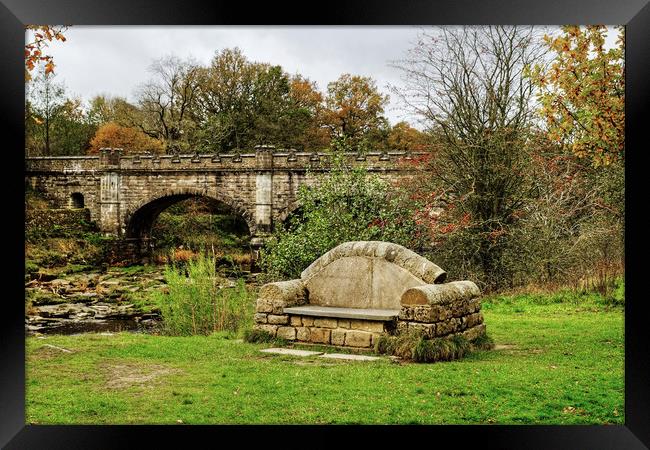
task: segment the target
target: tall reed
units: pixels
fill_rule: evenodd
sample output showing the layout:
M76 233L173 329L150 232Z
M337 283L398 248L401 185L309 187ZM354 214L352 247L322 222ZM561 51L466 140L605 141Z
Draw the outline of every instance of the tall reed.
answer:
M163 333L170 335L206 335L218 331L237 331L251 322L254 306L254 297L247 289L242 279L238 280L235 285L219 275L216 269L216 261L214 257L200 255L181 264L171 264L165 270L165 278L168 285L168 293L157 293L157 300L163 320Z

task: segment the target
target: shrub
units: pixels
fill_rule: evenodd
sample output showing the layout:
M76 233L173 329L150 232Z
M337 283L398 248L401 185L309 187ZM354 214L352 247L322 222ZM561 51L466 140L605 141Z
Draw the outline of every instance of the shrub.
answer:
M180 264L185 264L192 260L197 258L199 254L188 249L179 249L181 248L173 250L172 260Z
M238 280L236 286L232 287L225 286L228 281L218 276L214 258L200 255L194 259L189 259L184 267L179 268L174 265L168 266L165 271L165 277L168 284L168 293L159 292L155 294L163 320L163 333L171 335L181 335L210 334L217 331L237 331L252 323L253 298L242 280Z
M122 148L126 154L141 152L163 153L164 149L164 143L157 139L152 138L140 130L134 127L126 127L113 122L109 122L100 126L90 141L90 145L87 151L90 155L99 153L99 149L106 147Z
M366 169L361 167L352 168L345 165L340 149L330 155L332 159L332 169L327 175L323 175L319 184L311 188L301 186L298 193L301 214L285 225L277 226L275 232L265 244L260 256L260 266L272 279L297 278L306 267L327 251L344 242L362 240L377 240L394 242L414 249L415 223L412 218L403 216L401 210L392 198L390 185L376 176L368 174Z

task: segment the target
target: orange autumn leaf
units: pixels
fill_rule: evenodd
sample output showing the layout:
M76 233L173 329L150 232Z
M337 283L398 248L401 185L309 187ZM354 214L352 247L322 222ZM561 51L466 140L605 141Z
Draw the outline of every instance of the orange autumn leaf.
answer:
M50 55L44 55L44 52L50 42L56 39L62 42L67 41L62 32L67 31L68 26L32 25L27 25L25 29L34 31L33 40L25 45L25 68L26 70L25 77L28 82L31 78L30 72L42 61L47 61L44 67L45 75L53 73L55 66Z
M570 26L562 28L563 34L555 38L545 37L545 43L557 55L545 72L539 64L532 70L530 75L540 90L539 97L541 108L539 112L546 122L549 138L565 144L577 157L589 157L594 166L607 165L614 161L621 161L624 157L624 90L625 86L624 63L623 28L619 29L619 39L615 48L604 51L606 27L598 24L586 27ZM600 136L608 136L605 140Z

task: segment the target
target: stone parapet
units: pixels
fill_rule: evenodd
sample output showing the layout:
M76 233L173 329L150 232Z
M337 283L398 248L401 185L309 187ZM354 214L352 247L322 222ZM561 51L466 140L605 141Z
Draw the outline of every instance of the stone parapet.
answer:
M300 152L289 149L276 149L271 146L260 146L253 150L229 153L163 155L147 153L136 153L124 154L123 149L102 149L100 156L28 157L25 161L27 171L63 172L73 170L100 170L105 167L117 168L121 171L200 170L259 170L326 171L331 169L331 155L326 152ZM410 156L404 152L368 152L360 159L358 153L350 152L343 155L345 163L352 166L362 166L371 171L403 171L404 167L398 167L399 161L427 154L425 153L414 153Z

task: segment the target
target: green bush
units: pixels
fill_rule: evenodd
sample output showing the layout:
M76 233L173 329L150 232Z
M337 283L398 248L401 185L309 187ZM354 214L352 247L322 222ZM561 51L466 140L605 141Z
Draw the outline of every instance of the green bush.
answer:
M170 335L207 335L217 331L237 331L251 325L254 302L252 294L247 290L243 280L238 280L236 287L226 287L226 280L218 276L214 257L200 256L179 267L173 264L165 269L165 278L168 285L168 292L155 294L163 320L163 333Z
M489 350L493 349L495 345L493 338L486 333L485 333L470 341L470 343L472 348L480 350Z
M39 268L38 264L37 264L32 261L26 260L25 263L25 273L33 273L38 272Z
M323 175L319 184L311 188L302 185L298 192L298 201L301 206L301 214L286 225L279 225L260 253L260 267L273 279L297 278L302 271L317 258L334 247L347 241L374 240L394 242L415 249L416 224L412 218L403 216L401 210L391 195L391 186L377 176L368 174L364 167L346 167L341 152L335 152L332 156L332 169L327 175Z

